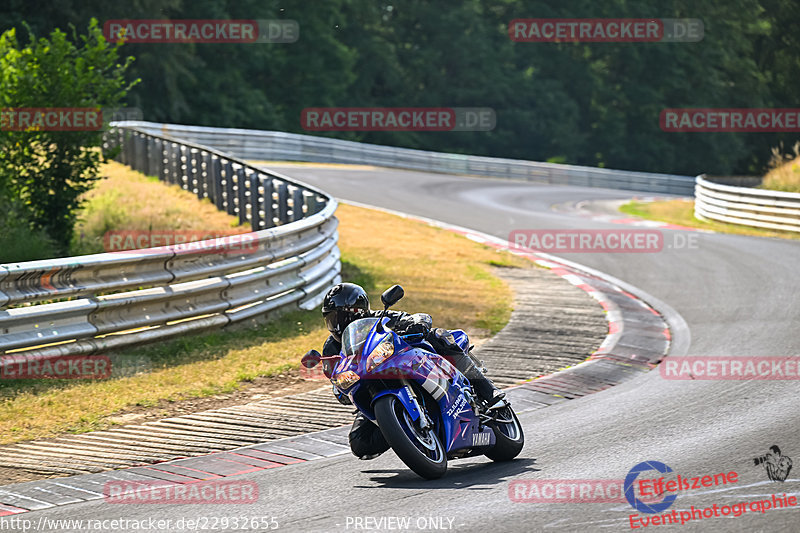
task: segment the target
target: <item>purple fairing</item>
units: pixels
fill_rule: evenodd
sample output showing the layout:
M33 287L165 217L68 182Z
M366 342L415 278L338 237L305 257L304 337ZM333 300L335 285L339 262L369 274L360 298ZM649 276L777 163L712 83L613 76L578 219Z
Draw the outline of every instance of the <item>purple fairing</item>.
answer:
M355 406L370 420L376 420L373 408L375 400L388 394L396 395L415 422L421 416L407 388L412 385L417 396L422 398L423 407L431 418L448 453L465 448L495 445L495 435L488 427L480 431L479 422L470 402L473 392L466 377L442 356L408 342L423 342L420 335L399 336L385 327L388 317L382 320L383 332L376 331L378 318L365 318L353 322L346 329L342 337L342 351L330 379L336 388L349 397ZM452 330L456 343L466 351L469 346L469 339L463 330Z

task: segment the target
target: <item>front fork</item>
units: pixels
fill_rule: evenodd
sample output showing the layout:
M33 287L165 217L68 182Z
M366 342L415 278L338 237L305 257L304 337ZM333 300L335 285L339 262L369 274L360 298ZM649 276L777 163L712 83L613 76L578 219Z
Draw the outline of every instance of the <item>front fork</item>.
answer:
M401 382L408 393L410 399L417 411L420 415L419 420L420 428L423 430L427 430L431 428L432 424L426 412L420 404L416 393L410 383L404 379L400 379Z
M425 402L421 402L410 382L405 379L399 380L402 387L397 389L381 391L374 396L372 401L375 402L379 398L385 395L394 395L403 405L413 422L417 423L422 430L427 430L433 427L432 421L422 406ZM378 425L376 420L371 421Z

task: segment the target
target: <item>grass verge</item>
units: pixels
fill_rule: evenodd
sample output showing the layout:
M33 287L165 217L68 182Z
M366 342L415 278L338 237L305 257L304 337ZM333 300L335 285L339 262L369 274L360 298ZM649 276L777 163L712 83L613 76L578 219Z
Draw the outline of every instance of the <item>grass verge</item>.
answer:
M86 201L79 214L70 249L72 256L105 252L103 236L109 231L168 232L180 232L204 234L225 234L250 232L249 224L239 225L238 218L216 209L212 202L206 199L198 200L197 196L176 186L170 186L153 177L148 177L116 162L111 162L101 167L102 180L84 196Z
M799 145L795 145L795 158L785 162L783 157L773 157L774 167L765 175L760 188L788 192L800 193L800 156L796 156Z
M775 237L791 239L800 239L800 234L775 230L761 229L714 221L702 221L694 218L694 202L690 200L675 199L671 200L648 202L632 201L619 207L621 212L646 219L659 221L673 224L725 233L765 237Z
M99 381L5 380L0 384L0 444L108 428L113 415L132 409L240 390L259 376L274 376L289 368L297 368L300 355L312 347L320 348L327 334L318 311L289 313L256 327L218 331L130 349L113 355L116 362L135 361L140 373ZM344 279L364 285L374 302L379 302L379 293L393 283L402 283L407 295L396 308L412 312L427 312L433 316L435 326L465 329L472 337L486 337L500 330L510 318L512 293L505 283L491 274L491 265L529 267L529 263L508 253L496 251L445 230L381 212L344 205L337 210ZM144 229L135 225L183 219L181 214L199 214L202 203L191 195L113 163L105 171L110 177L94 195L83 227L85 247L106 231L118 229ZM211 207L210 215L222 228L232 222ZM171 214L163 215L158 202L166 199Z

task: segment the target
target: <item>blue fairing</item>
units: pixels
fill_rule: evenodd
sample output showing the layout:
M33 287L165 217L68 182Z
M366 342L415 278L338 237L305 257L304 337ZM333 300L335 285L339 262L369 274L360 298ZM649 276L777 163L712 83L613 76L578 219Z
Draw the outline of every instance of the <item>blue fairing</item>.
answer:
M459 329L460 330L452 330L451 332L454 337L457 344L466 352L468 352L469 346L469 340L467 335L464 331Z
M415 382L431 396L438 406L438 413L430 413L448 452L464 448L472 448L477 441L482 445L495 444L494 434L487 436L488 429L484 429L484 440L473 436L479 432L478 420L464 392L471 390L467 379L449 362L437 354L410 344L393 332L386 330L382 333L376 332L374 326L366 332L367 321L376 319L362 319L363 323L358 339L364 341L355 348L351 345L347 354L343 343L343 354L330 379L337 386L337 377L346 372L352 372L358 375L359 379L345 388L338 387L368 419L375 420L373 405L378 398L388 395L395 395L415 421L419 416L415 403L407 388L399 383L400 379ZM394 345L394 355L368 371L368 358L376 349L380 343L389 341ZM467 349L469 340L462 330L453 331L457 343ZM370 384L375 384L370 394L359 394L362 388Z

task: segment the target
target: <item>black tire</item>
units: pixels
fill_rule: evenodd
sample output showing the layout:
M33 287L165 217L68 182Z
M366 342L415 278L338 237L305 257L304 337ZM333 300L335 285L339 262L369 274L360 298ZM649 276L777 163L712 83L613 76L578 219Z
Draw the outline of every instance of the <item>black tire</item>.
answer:
M414 427L403 405L392 395L388 395L381 398L375 403L374 412L381 431L384 437L399 458L412 470L420 476L426 479L437 479L444 475L447 469L447 454L436 432L430 428L424 435L419 428Z
M509 461L515 458L521 451L524 445L524 434L520 423L512 408L509 406L497 409L497 418L508 421L506 422L491 421L486 423L495 433L496 441L495 445L488 451L484 455L494 461Z

